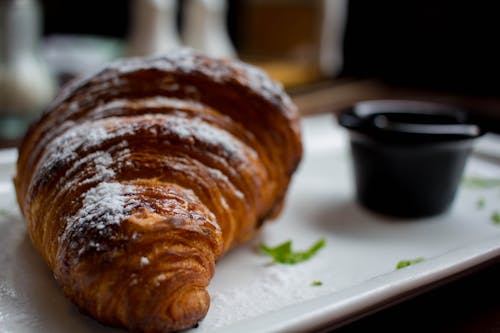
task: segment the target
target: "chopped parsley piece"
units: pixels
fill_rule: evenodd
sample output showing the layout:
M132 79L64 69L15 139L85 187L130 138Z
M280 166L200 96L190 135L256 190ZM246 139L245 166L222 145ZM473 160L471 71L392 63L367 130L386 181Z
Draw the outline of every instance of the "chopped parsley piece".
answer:
M4 217L9 215L9 212L8 211L4 209L0 209L0 216L4 216Z
M411 265L419 263L425 260L424 259L423 257L422 257L420 257L415 259L409 260L403 260L399 261L396 267L396 269L400 269Z
M323 283L320 281L316 280L312 282L311 285L312 286L321 286Z
M494 178L472 177L468 177L463 179L463 184L468 187L475 188L489 188L500 187L500 178Z
M485 207L486 203L486 201L484 197L482 197L477 200L476 205L477 209L483 209Z
M301 251L292 251L292 241L287 241L275 247L270 247L263 244L260 245L260 250L264 253L272 257L275 263L288 264L296 264L305 261L309 259L317 253L321 248L325 246L326 240L322 238L308 249L308 250L300 252Z
M491 217L492 220L494 224L496 224L500 225L500 212L498 211L494 211Z

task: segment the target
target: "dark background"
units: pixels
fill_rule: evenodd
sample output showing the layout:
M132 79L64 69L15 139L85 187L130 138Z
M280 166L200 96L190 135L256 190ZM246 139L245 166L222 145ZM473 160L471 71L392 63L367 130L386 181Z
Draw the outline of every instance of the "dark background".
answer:
M460 93L486 95L499 95L500 59L500 50L496 45L499 39L500 25L500 13L495 2L479 1L370 1L350 0L349 17L346 28L345 51L343 75L363 77L377 77L396 84L417 86Z
M500 96L498 80L500 76L500 48L495 47L499 40L500 26L500 17L496 2L479 1L475 2L442 0L438 1L390 1L384 0L372 1L350 0L344 42L344 64L340 77L377 78L392 84L414 87L420 87L449 92L474 95ZM127 33L130 0L90 0L82 1L42 0L45 15L44 30L45 35L60 33L93 34L118 37L125 37ZM229 4L228 25L231 38L238 50L242 42L241 27L245 24L244 5L251 0L230 0Z

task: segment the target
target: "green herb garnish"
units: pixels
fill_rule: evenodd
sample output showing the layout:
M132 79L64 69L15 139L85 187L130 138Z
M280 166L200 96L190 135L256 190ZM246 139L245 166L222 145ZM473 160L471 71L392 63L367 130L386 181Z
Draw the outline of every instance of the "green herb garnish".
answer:
M275 247L269 247L263 244L260 245L260 250L274 259L274 262L284 264L296 264L305 261L309 259L316 254L318 250L322 248L326 244L326 240L322 238L307 250L302 252L292 251L292 241L287 241Z
M321 286L322 284L322 282L317 280L316 280L312 282L311 285L312 286Z
M468 177L463 179L463 184L468 187L475 188L489 188L500 187L500 178L495 178L473 177Z
M4 217L9 215L9 212L8 211L4 209L0 209L0 216L4 216Z
M396 269L400 269L411 265L419 263L425 260L424 259L423 257L422 257L420 257L415 259L409 260L403 260L399 261L396 267Z
M492 213L491 220L492 220L494 224L500 224L500 213L499 211L495 211Z
M477 209L483 209L485 207L486 203L486 201L484 197L482 197L477 200L476 205Z

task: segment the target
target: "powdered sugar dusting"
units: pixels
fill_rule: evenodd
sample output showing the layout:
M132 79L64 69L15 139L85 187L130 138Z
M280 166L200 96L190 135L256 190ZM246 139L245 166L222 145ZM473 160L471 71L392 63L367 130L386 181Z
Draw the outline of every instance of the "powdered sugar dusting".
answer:
M284 112L286 116L292 119L296 116L297 111L295 106L289 97L284 91L283 86L279 83L270 79L268 75L262 70L258 68L239 61L236 61L230 64L232 68L239 73L239 82L244 85L246 85L255 93L263 96L267 101L271 102L280 108L280 111Z
M51 174L59 165L66 163L69 161L78 159L78 150L83 152L111 137L110 134L102 127L95 124L85 123L81 125L70 127L61 135L57 137L48 144L45 151L43 160L39 174L38 172L39 178L44 178Z
M195 140L210 147L219 147L221 156L227 159L238 160L242 163L246 162L248 158L257 159L258 155L250 146L246 145L230 133L206 122L198 118L185 118L181 116L168 114L147 114L140 115L137 122L125 122L119 125L119 129L112 134L115 136L123 135L127 133L134 133L139 127L146 130L153 135L167 138L174 136L185 142L193 144ZM106 118L106 121L117 123L122 120L118 117L114 118Z
M200 73L209 77L216 82L223 83L235 81L251 90L255 93L278 107L286 115L292 117L296 117L296 110L291 101L284 91L282 85L270 79L268 75L257 67L236 60L220 59L214 59L208 58L188 48L180 48L160 57L155 57L147 59L139 58L132 58L120 60L115 62L108 67L110 80L113 80L113 76L126 74L140 70L157 69L165 71L179 72L186 74L191 74Z
M56 180L66 189L72 186L78 181L83 181L84 184L96 181L108 180L115 176L112 167L113 159L109 152L103 151L92 152L92 150L106 140L115 138L121 134L107 130L105 123L91 122L87 122L77 125L70 121L68 126L64 126L66 131L47 144L43 155L41 159L39 172L35 174L35 178L31 184L32 188L41 184L51 179ZM78 177L69 177L79 166L88 164L87 163L93 163L95 175L88 179L83 180ZM64 177L54 178L62 169L66 169ZM115 145L113 149L123 149L127 146L125 141L125 145L121 144ZM88 165L92 168L92 164Z
M142 58L130 58L114 62L108 68L116 71L120 73L128 73L140 70L148 69L152 67L156 67L165 70L177 70L186 73L191 73L196 69L200 61L195 57L196 53L192 50L188 48L181 48L169 52L168 55L160 57L154 57L150 58L146 61Z
M134 192L135 187L131 185L123 185L119 183L107 182L103 182L90 189L82 195L82 206L74 215L67 218L66 227L61 237L61 241L70 241L70 246L73 250L77 250L80 255L88 249L92 248L97 250L101 250L101 245L95 240L89 240L88 236L93 235L108 237L110 236L110 227L121 223L124 218L131 214L131 210L138 205L131 197Z
M188 109L194 111L200 111L208 108L207 106L192 100L184 100L161 96L154 96L150 97L133 99L131 98L124 99L118 98L102 104L89 111L87 117L90 117L94 119L99 119L115 115L119 115L127 113L123 111L124 108L133 110L138 109L138 110L151 109L161 109L166 108L182 110ZM150 111L155 112L155 110Z
M124 121L119 117L112 117L97 121L86 122L73 127L69 129L63 134L50 142L46 150L46 154L47 158L42 169L47 168L56 163L60 160L65 161L72 158L76 158L76 151L85 151L92 147L102 144L104 141L127 135L133 135L139 127L148 127L152 129L155 135L163 135L174 134L181 139L186 140L193 138L209 145L222 147L223 152L236 156L241 155L241 151L246 151L253 158L257 158L257 153L250 147L244 144L237 138L228 132L210 124L198 118L186 118L174 115L162 114L147 114L138 116L138 122L128 121ZM122 122L119 126L116 124Z
M172 125L174 130L181 138L186 139L190 137L198 139L198 140L207 144L222 147L226 158L240 156L244 151L250 154L251 158L257 159L257 153L249 146L245 145L228 132L207 123L197 118L193 119L189 119L177 117L172 117L168 122Z
M148 258L146 257L141 257L140 260L140 266L142 267L149 264L150 262Z
M216 230L220 230L220 227L217 221L215 214L209 210L204 210L192 209L193 205L197 205L200 200L192 190L170 183L162 189L169 192L168 198L157 199L157 202L163 207L168 207L170 215L179 217L180 218L186 218L190 220L192 225L203 225L206 223L210 223ZM178 196L177 192L182 192L182 196Z
M81 182L81 185L109 179L115 176L115 171L110 167L113 163L113 159L110 153L104 152L97 152L93 154L90 154L94 156L93 161L95 168L95 173L93 177L88 178Z
M108 132L102 127L97 127L93 130L89 131L85 137L86 139L86 145L91 146L98 144L102 142L106 139L108 138ZM70 134L72 134L71 131Z
M214 168L211 168L207 167L207 170L211 176L225 183L232 184L226 175L219 170ZM235 187L234 188L233 186L232 191L239 199L243 200L245 199L245 195L239 190ZM222 199L224 199L223 196Z
M226 326L235 322L249 318L254 318L270 311L274 311L284 307L334 292L334 289L326 285L315 287L311 285L314 278L309 271L308 266L296 266L277 265L268 267L256 267L255 278L248 283L243 287L226 288L221 292L211 292L211 305L210 310L207 316L200 324L204 327L213 329L219 327Z

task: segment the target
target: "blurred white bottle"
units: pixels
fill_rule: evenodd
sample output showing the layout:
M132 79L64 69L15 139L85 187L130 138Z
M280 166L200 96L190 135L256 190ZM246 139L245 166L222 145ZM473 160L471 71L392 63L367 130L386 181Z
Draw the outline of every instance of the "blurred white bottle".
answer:
M236 53L228 35L226 22L227 10L227 4L226 0L184 0L186 6L184 11L183 22L183 40L185 45L204 53L210 56L231 58L236 57Z
M319 63L321 72L326 76L332 76L338 73L342 67L343 63L343 51L342 47L343 43L345 26L346 23L348 0L322 0L323 17L321 26L320 45L320 52Z
M138 56L158 54L162 53L180 46L180 42L178 34L176 21L177 17L177 0L133 0L131 7L131 28L129 36L127 55L132 56Z
M45 62L40 58L41 20L41 10L39 4L34 0L2 0L0 4L0 112L1 116L18 117L34 117L50 102L54 94L56 85Z

